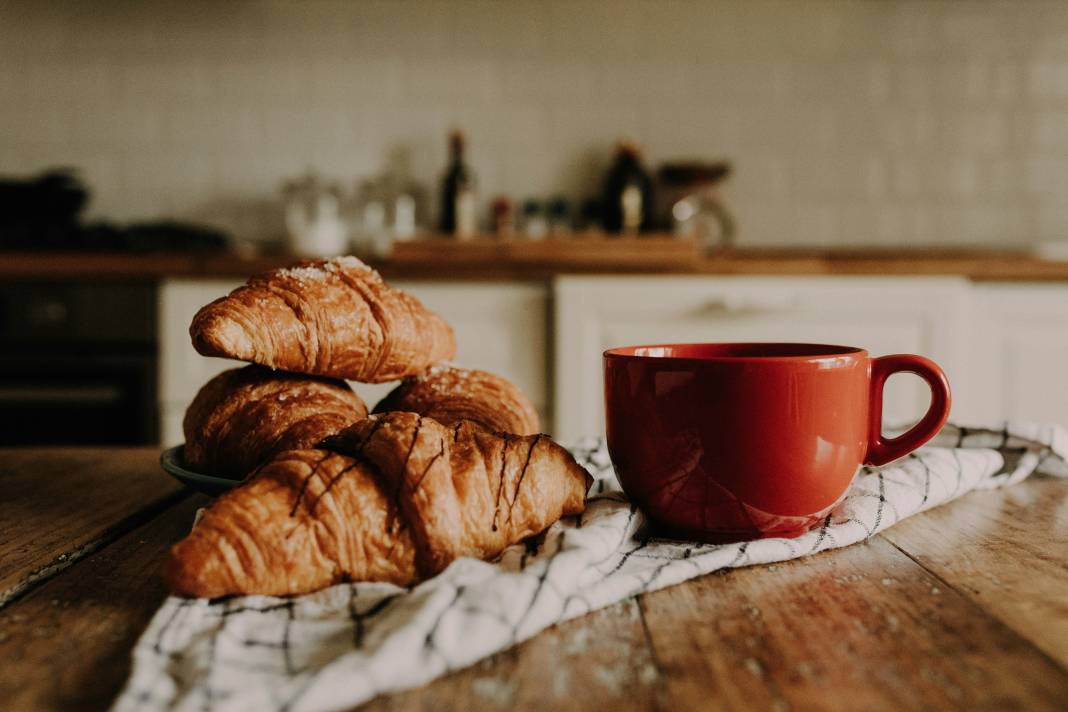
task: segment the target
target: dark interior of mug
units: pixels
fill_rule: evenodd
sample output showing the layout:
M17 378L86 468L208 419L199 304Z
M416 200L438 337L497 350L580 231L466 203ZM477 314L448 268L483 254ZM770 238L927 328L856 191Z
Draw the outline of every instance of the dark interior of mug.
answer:
M863 349L848 346L798 343L695 343L691 344L668 344L631 346L615 348L606 351L606 355L613 356L648 358L668 358L704 360L742 358L806 358L861 353Z

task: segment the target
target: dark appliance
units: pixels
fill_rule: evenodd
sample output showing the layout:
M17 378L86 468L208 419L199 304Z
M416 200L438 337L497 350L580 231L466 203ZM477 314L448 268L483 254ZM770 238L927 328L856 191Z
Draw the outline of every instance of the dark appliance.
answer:
M46 282L7 282L0 284L0 446L37 445L145 445L158 443L156 289L152 284L90 283Z
M74 169L58 169L30 178L0 177L0 251L112 251L135 252L218 251L226 249L231 243L228 234L207 226L169 220L158 220L119 225L103 221L84 224L80 216L89 199L89 192Z

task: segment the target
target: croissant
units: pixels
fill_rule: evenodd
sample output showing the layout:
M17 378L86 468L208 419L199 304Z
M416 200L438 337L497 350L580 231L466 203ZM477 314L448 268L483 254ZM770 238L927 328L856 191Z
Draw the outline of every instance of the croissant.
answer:
M456 346L451 327L410 295L387 286L378 273L354 257L340 257L332 260L307 262L291 268L275 270L251 278L246 285L202 308L195 316L189 329L195 349L204 356L219 356L252 362L287 371L376 383L413 375L436 362L454 357Z
M375 406L375 412L408 411L432 418L445 425L451 425L463 419L470 420L492 431L526 435L537 434L540 430L538 415L532 404L518 388L504 378L485 371L465 369L443 364L434 366L420 375L407 378Z
M222 372L202 387L187 410L183 422L185 436L184 459L190 468L199 472L240 479L275 454L284 450L312 447L322 439L365 417L367 413L366 406L345 382L273 371L264 367L254 365Z
M346 581L371 580L407 585L437 574L458 557L492 558L511 544L544 530L561 516L582 512L591 477L563 448L544 435L525 437L495 434L464 420L449 428L418 414L397 412L368 417L328 439L317 449L287 451L265 465L248 482L221 496L205 513L189 535L172 548L164 564L163 580L174 594L212 598L232 594L294 595Z

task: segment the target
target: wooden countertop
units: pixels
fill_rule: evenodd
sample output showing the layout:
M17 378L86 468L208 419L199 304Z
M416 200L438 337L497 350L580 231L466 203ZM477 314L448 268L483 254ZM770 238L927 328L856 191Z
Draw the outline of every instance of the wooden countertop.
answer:
M510 650L419 689L370 702L367 710L471 709L580 710L733 708L737 709L1061 709L1068 696L1068 568L1068 488L1062 480L1038 478L1004 490L972 493L950 505L913 517L862 544L781 564L726 571L642 596L559 625ZM165 550L189 530L194 511L208 500L182 489L159 470L157 449L0 449L0 640L0 696L8 710L105 709L128 674L130 649L165 595L157 574ZM554 683L562 666L568 670L566 691Z
M831 250L739 249L708 256L669 245L673 241L613 240L604 239L501 244L487 241L462 246L439 242L409 243L392 258L372 262L387 278L421 280L544 280L563 273L601 274L810 275L957 275L983 281L1068 281L1068 261L1050 261L1021 252L934 250ZM0 280L52 278L62 279L157 280L170 277L236 278L292 263L298 259L288 254L244 257L228 253L204 254L0 253ZM660 242L661 249L649 242Z

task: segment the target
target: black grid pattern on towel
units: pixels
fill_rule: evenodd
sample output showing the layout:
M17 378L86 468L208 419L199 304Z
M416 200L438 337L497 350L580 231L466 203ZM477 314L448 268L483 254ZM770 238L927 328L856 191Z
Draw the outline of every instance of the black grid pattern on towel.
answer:
M513 645L558 622L655 589L723 569L786 560L861 541L912 514L949 501L970 490L1014 484L1040 469L1047 474L1068 476L1068 432L1058 427L1007 423L1000 429L946 427L935 442L943 447L929 447L883 468L862 468L843 502L813 530L795 539L764 539L720 546L663 539L648 534L643 515L619 491L604 444L590 439L571 449L576 458L595 478L586 513L554 525L548 532L508 549L493 563L462 560L437 577L409 590L383 584L343 584L315 594L289 599L249 597L212 601L169 598L135 647L133 675L116 705L116 710L184 708L210 710L221 706L270 710L312 710L352 706L384 692L413 687Z

